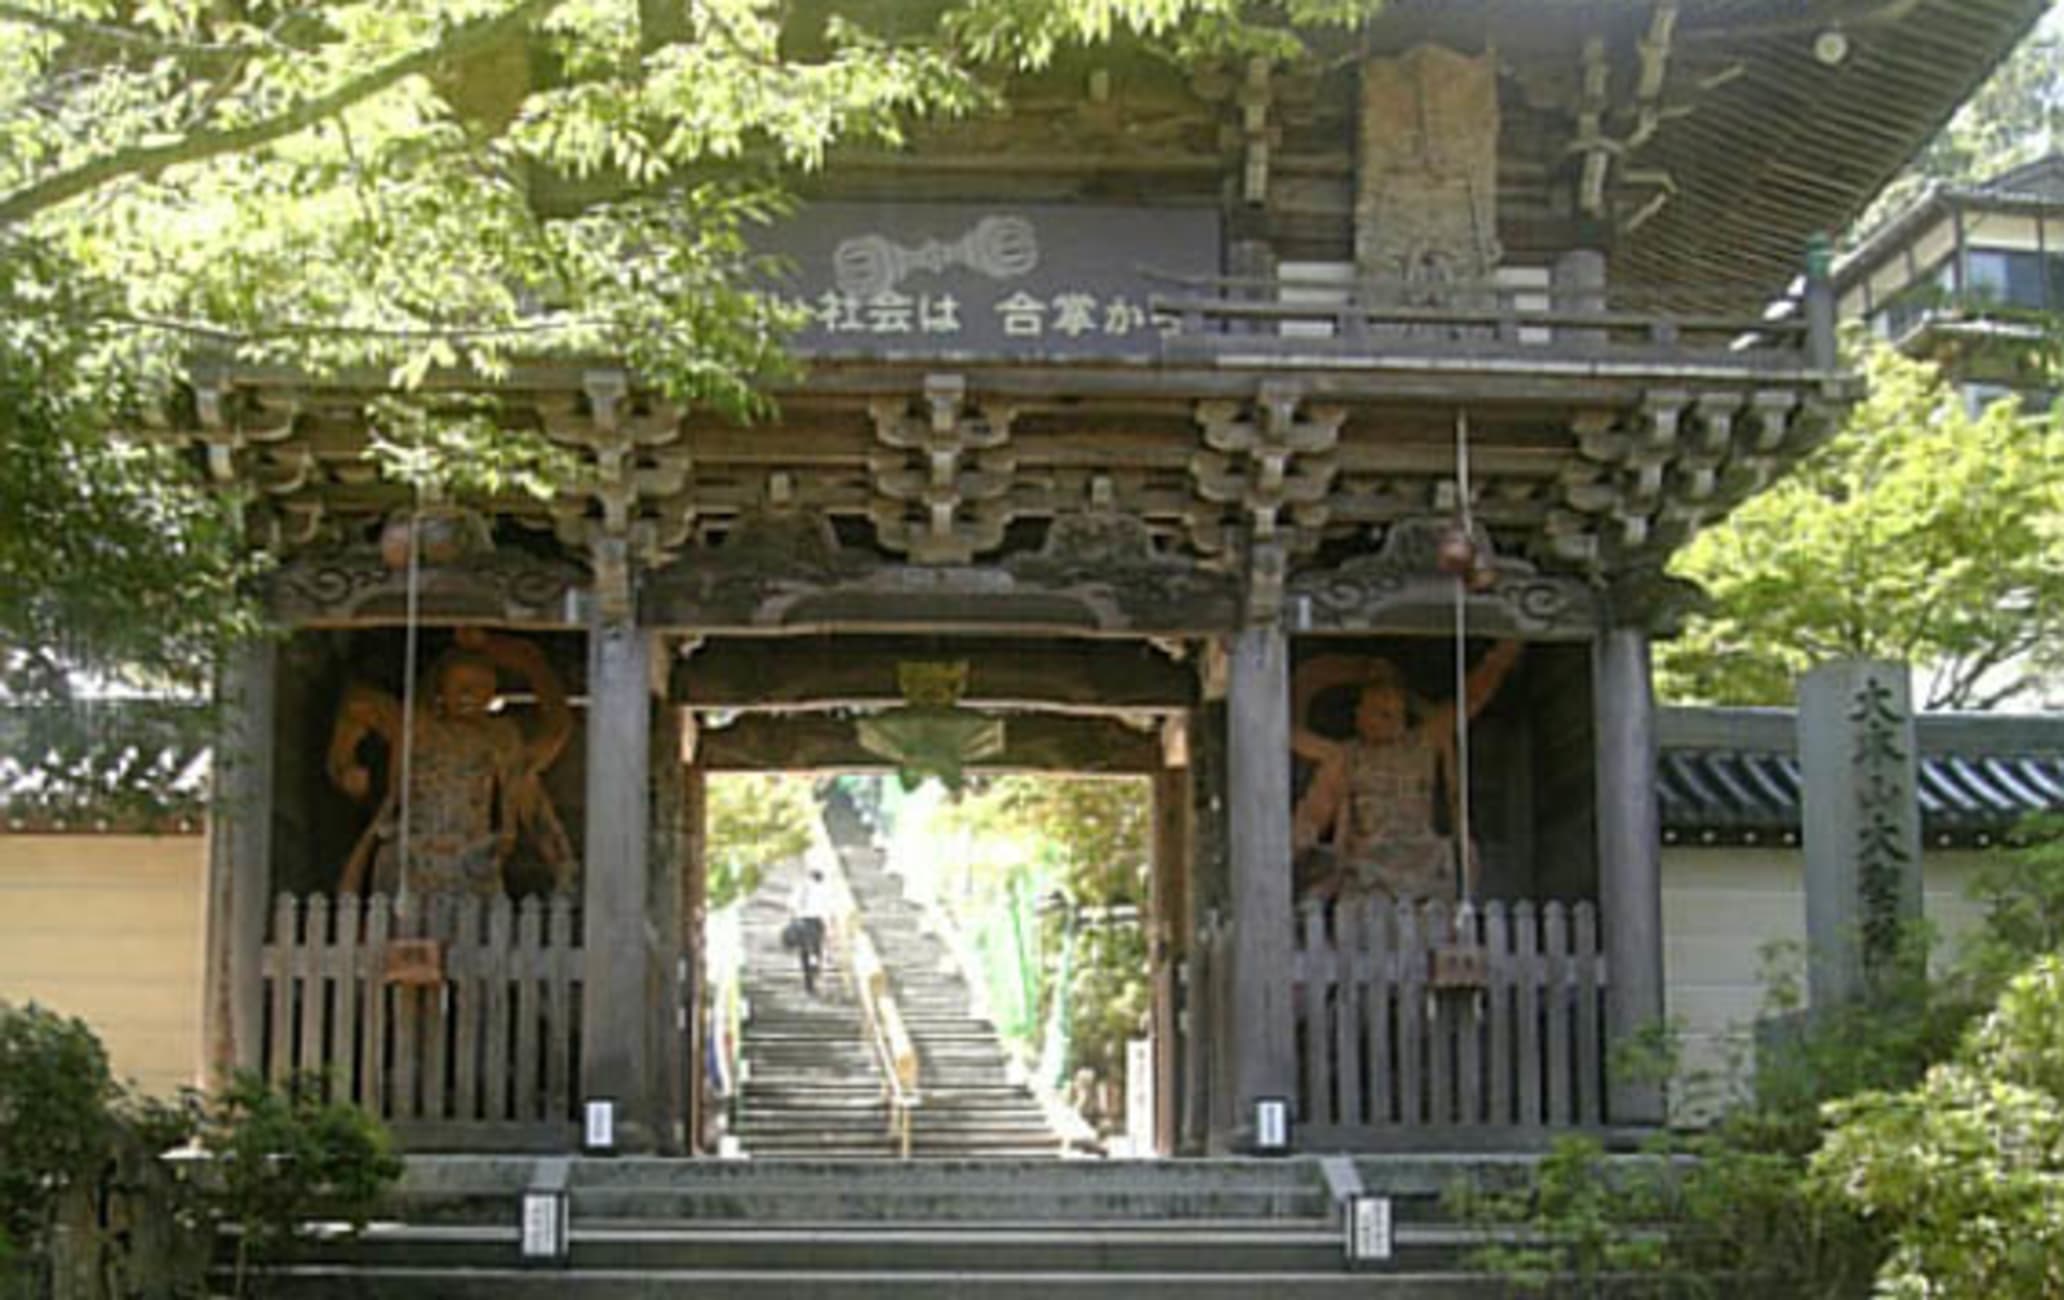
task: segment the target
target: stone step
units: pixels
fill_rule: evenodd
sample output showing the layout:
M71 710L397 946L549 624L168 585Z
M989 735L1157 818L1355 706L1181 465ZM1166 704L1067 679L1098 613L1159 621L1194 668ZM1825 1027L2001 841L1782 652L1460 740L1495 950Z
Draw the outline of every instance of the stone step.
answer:
M294 1300L652 1300L656 1297L744 1297L748 1300L820 1300L832 1296L863 1300L963 1300L968 1294L968 1275L951 1270L904 1269L863 1272L815 1272L769 1268L733 1270L534 1270L508 1266L444 1269L299 1265L267 1272L266 1294ZM1457 1273L1323 1273L1217 1274L1199 1269L1195 1271L1112 1275L1101 1271L1023 1273L983 1279L980 1291L985 1300L1128 1300L1132 1297L1228 1298L1293 1293L1298 1297L1379 1297L1383 1300L1493 1300L1510 1294L1510 1282L1492 1275Z
M291 1267L268 1274L268 1294L292 1296L470 1296L538 1294L527 1285L540 1280L554 1284L553 1300L563 1296L746 1295L950 1296L978 1289L983 1296L1340 1295L1454 1298L1502 1295L1503 1283L1461 1270L1455 1263L1475 1239L1451 1229L1398 1227L1396 1259L1374 1272L1350 1273L1343 1262L1338 1231L1324 1219L1259 1225L1241 1221L1031 1223L970 1228L926 1222L735 1224L616 1221L587 1224L576 1208L570 1267L543 1271L512 1267L517 1241L512 1226L451 1229L379 1226L358 1242L317 1241Z
M1325 1221L1257 1226L1239 1222L1175 1224L1049 1224L972 1228L937 1223L807 1224L760 1225L635 1222L583 1223L577 1214L572 1229L572 1265L575 1269L674 1270L743 1270L778 1261L783 1270L864 1273L887 1266L954 1270L972 1275L1097 1270L1105 1273L1170 1272L1194 1267L1200 1251L1208 1251L1213 1273L1326 1272L1340 1269L1342 1249L1339 1230ZM332 1251L318 1245L301 1257L312 1263L327 1257L373 1266L461 1267L506 1264L515 1248L515 1235L509 1227L416 1227L392 1224ZM1441 1262L1461 1241L1453 1232L1402 1232L1400 1267Z
M861 924L880 953L920 1060L922 1104L913 1122L917 1149L961 1155L1017 1153L1052 1155L1061 1145L1030 1092L1008 1079L1008 1059L991 1024L969 1014L970 993L942 943L928 931L925 910L901 898L900 884L881 871L880 854L845 854ZM748 904L746 993L752 1008L741 1049L750 1071L737 1110L738 1134L747 1151L849 1149L887 1121L871 1048L861 1040L858 1010L836 993L828 1004L802 993L793 956L778 949L795 871L791 868L770 873L766 887Z
M739 1098L748 1113L783 1113L794 1114L822 1111L879 1110L886 1102L881 1090L855 1090L839 1093L824 1091L800 1095L748 1087ZM1036 1103L1025 1097L992 1097L970 1098L954 1093L937 1093L922 1097L920 1110L935 1115L978 1116L1022 1115L1038 1118L1042 1113Z
M1044 1149L1054 1143L1040 1116L1001 1118L982 1116L941 1116L932 1113L913 1116L912 1135L929 1142L965 1142L977 1148L1000 1144L1035 1145ZM887 1133L888 1113L851 1112L835 1116L814 1111L803 1115L761 1114L742 1116L738 1133L747 1144L772 1138L805 1138L815 1135L851 1136L855 1134Z
M777 1174L720 1160L623 1156L606 1158L571 1157L570 1185L577 1195L592 1189L629 1188L711 1193L727 1198L754 1192L808 1193L840 1199L856 1217L885 1217L884 1208L915 1198L945 1204L990 1200L1018 1208L1012 1218L1042 1217L1036 1207L1048 1200L1111 1192L1137 1198L1161 1196L1179 1199L1201 1193L1275 1196L1282 1205L1325 1205L1327 1181L1320 1159L1304 1156L1269 1159L1229 1157L1170 1160L1082 1160L1063 1163L985 1159L931 1166L920 1172L852 1168L836 1160L786 1165ZM1420 1154L1357 1157L1350 1165L1365 1188L1378 1194L1435 1201L1457 1184L1509 1190L1525 1185L1537 1156ZM406 1157L397 1202L407 1209L449 1198L497 1198L504 1207L530 1182L538 1167L537 1157L508 1155L424 1155Z

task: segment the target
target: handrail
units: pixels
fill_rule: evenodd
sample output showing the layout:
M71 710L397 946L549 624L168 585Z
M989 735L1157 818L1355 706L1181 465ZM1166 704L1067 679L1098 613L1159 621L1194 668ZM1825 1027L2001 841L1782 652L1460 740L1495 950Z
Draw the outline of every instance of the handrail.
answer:
M861 913L839 856L820 817L812 819L809 863L823 869L832 897L831 928L848 960L840 964L840 973L849 983L862 1014L864 1034L882 1074L890 1108L890 1134L898 1139L901 1158L910 1158L912 1114L919 1102L919 1059L889 988L886 970L860 919Z
M1349 291L1333 302L1296 302L1215 298L1153 298L1150 308L1157 314L1175 318L1257 319L1334 322L1345 318L1367 326L1431 324L1495 328L1504 324L1533 327L1712 334L1763 334L1802 337L1809 331L1806 322L1795 317L1696 314L1666 315L1619 311L1522 306L1496 307L1386 304L1363 301ZM1470 297L1473 290L1455 290L1456 298Z
M850 945L853 980L868 1040L882 1074L889 1107L889 1134L897 1140L900 1158L908 1159L911 1153L913 1112L919 1103L920 1061L889 987L886 972L868 934L856 927Z
M1431 292L1490 294L1518 297L1562 297L1574 299L1620 298L1671 301L1687 297L1725 296L1772 305L1801 303L1804 294L1796 285L1774 289L1759 280L1697 279L1639 280L1614 277L1602 284L1582 285L1552 280L1514 281L1487 277L1458 279L1434 285L1424 280L1387 274L1307 275L1287 273L1237 275L1184 273L1142 265L1137 270L1148 281L1211 294L1240 291L1288 289L1340 292L1392 291L1419 296Z

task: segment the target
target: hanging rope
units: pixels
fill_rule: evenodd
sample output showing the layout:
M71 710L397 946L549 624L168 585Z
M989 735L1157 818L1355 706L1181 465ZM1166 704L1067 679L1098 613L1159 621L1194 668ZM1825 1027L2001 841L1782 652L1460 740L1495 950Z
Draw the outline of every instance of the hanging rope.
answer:
M422 518L421 488L418 484L408 518L408 540L405 588L405 627L404 670L401 703L401 729L397 845L397 908L405 912L409 908L411 800L419 619L420 528Z
M1454 656L1457 771L1453 775L1457 796L1458 869L1461 881L1457 896L1465 902L1475 902L1475 872L1471 869L1473 844L1471 808L1470 721L1467 688L1467 595L1471 572L1466 568L1454 574ZM1456 467L1462 529L1474 553L1475 539L1471 501L1468 416L1461 410L1456 419Z

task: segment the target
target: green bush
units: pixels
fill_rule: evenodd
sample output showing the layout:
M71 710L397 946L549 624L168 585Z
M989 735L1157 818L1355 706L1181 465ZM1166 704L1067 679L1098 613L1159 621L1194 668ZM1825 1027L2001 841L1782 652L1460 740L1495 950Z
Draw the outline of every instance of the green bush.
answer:
M191 1093L172 1103L129 1093L114 1082L104 1048L86 1023L38 1008L0 1005L0 1297L42 1292L37 1277L56 1263L56 1228L68 1208L66 1251L104 1294L198 1292L215 1230L227 1222L239 1229L238 1291L250 1263L275 1258L289 1246L305 1221L317 1213L361 1226L401 1168L378 1121L353 1107L325 1100L320 1076L300 1076L282 1090L246 1074L212 1100ZM210 1173L191 1181L175 1177L159 1156L196 1139L213 1158ZM106 1222L101 1209L121 1208Z
M1931 1300L2064 1296L2064 956L2050 955L2011 981L1991 1014L1974 1030L1960 1050L1912 1089L1867 1092L1829 1106L1830 1132L1812 1162L1815 1187L1824 1198L1882 1225L1889 1247L1877 1275L1879 1295Z
M1463 1184L1449 1193L1450 1207L1483 1230L1487 1241L1470 1254L1474 1267L1501 1274L1523 1291L1571 1288L1594 1292L1607 1277L1653 1273L1661 1264L1660 1241L1653 1233L1642 1233L1638 1225L1652 1222L1656 1183L1649 1169L1611 1161L1595 1138L1575 1137L1560 1141L1535 1168L1529 1185L1510 1192L1485 1192Z
M201 1143L216 1159L220 1218L238 1229L237 1272L239 1291L250 1264L277 1258L289 1250L309 1219L320 1214L348 1222L354 1230L361 1229L402 1167L380 1122L355 1106L325 1099L324 1079L316 1074L298 1075L283 1088L274 1088L256 1074L241 1073L210 1103L201 1132Z
M1456 1197L1487 1235L1475 1261L1529 1287L1590 1289L1605 1274L1621 1274L1613 1294L1838 1298L1872 1294L1941 1300L2064 1295L2064 952L2064 820L2030 825L2028 845L1997 860L1976 885L1988 919L1953 970L1931 980L1920 960L1892 963L1906 973L1853 1005L1801 1013L1796 982L1777 978L1751 1088L1705 1132L1660 1137L1644 1161L1611 1161L1588 1139L1566 1140L1541 1164L1530 1187L1511 1195Z
M119 1095L103 1047L86 1023L34 1006L16 1007L0 1002L0 1264L9 1253L35 1256L46 1250L56 1208L68 1188L95 1175L108 1156L116 1125L114 1108Z

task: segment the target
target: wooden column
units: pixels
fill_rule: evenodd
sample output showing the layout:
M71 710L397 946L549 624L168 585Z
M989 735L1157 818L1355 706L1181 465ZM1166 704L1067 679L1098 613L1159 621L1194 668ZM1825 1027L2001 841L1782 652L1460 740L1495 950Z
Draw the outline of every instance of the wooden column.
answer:
M691 1154L703 1154L710 1122L705 1061L708 1006L705 957L708 911L707 853L707 772L697 764L684 767L682 796L683 854L681 885L683 901L682 953L687 978L682 997L688 1019L684 1043L688 1113L688 1148Z
M1838 310L1839 306L1831 272L1833 254L1831 241L1824 235L1817 235L1810 241L1805 265L1804 310L1807 327L1806 352L1808 364L1817 369L1832 370L1840 364Z
M1292 923L1290 698L1288 639L1279 624L1244 629L1234 640L1230 658L1227 700L1227 804L1233 929L1230 1019L1232 1132L1215 1136L1214 1147L1251 1135L1254 1101L1260 1097L1293 1095L1296 1080L1290 1002L1290 971Z
M1606 1015L1609 1043L1616 1044L1662 1023L1664 1014L1660 870L1660 827L1655 785L1656 741L1649 635L1642 626L1606 629L1596 644L1595 683L1600 911L1608 970ZM1615 1074L1610 1078L1608 1119L1615 1124L1659 1124L1665 1119L1662 1089L1658 1084L1627 1080Z
M656 1096L655 1114L660 1148L667 1154L680 1155L688 1145L685 1009L683 977L685 899L682 881L686 848L683 826L686 807L680 711L662 705L652 709L649 743L651 792L647 914L652 946L646 969L649 1045Z
M263 994L260 964L272 882L271 845L278 646L261 639L236 650L217 678L220 723L213 752L215 792L209 815L209 846L204 985L204 1059L209 1086L222 1086L236 1069L256 1069L260 1064Z
M1177 1142L1177 1068L1179 1041L1176 1011L1176 966L1184 957L1193 928L1189 904L1190 823L1192 794L1189 767L1165 765L1153 778L1152 907L1148 935L1152 993L1152 1027L1155 1079L1154 1092L1155 1144L1158 1155L1174 1155Z
M626 1150L652 1150L661 1138L649 1034L649 968L657 936L647 912L651 753L650 636L627 620L597 615L591 623L589 644L583 923L584 969L581 1089L584 1098L613 1098L617 1103L619 1145Z

